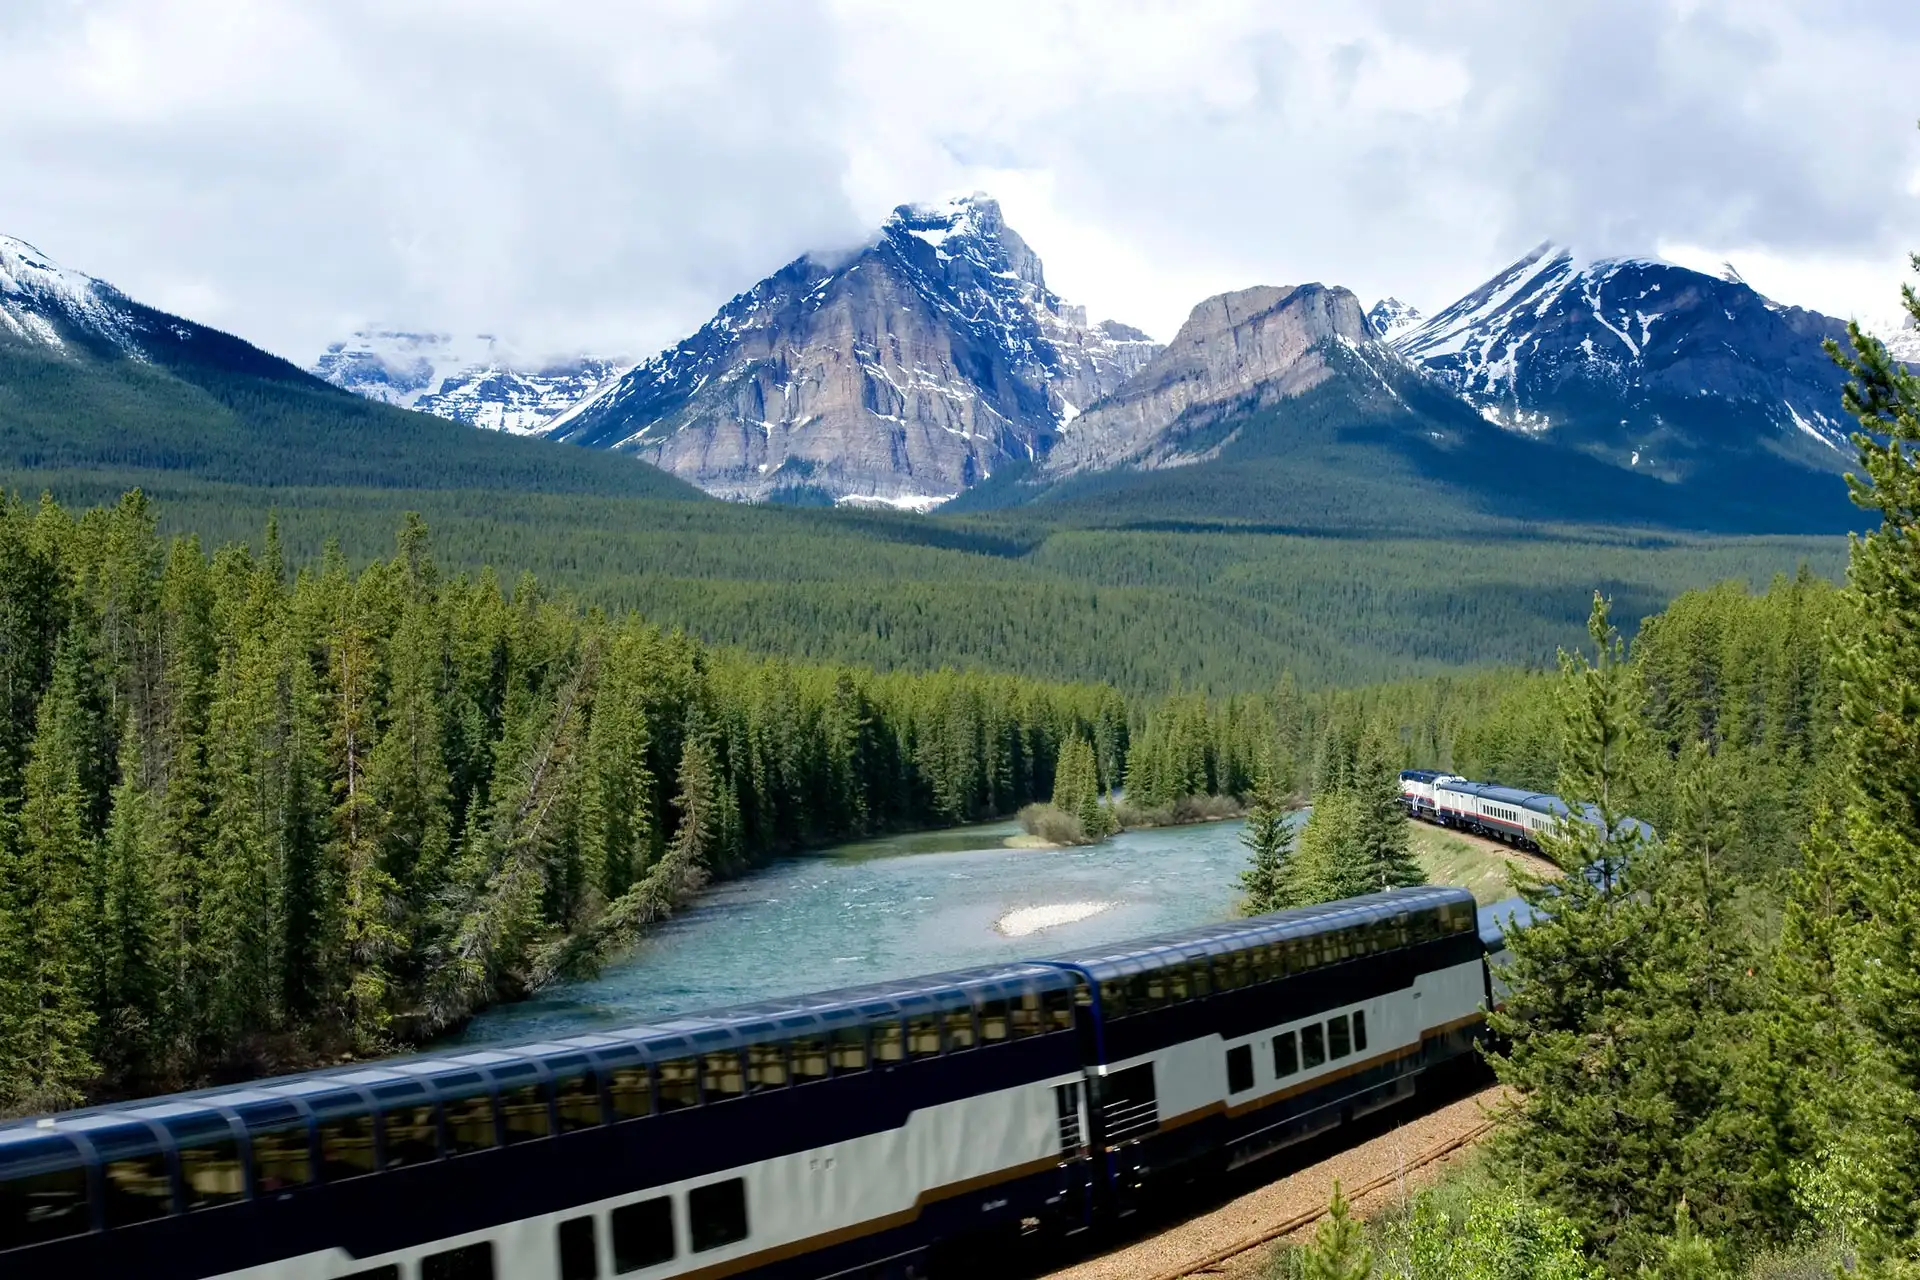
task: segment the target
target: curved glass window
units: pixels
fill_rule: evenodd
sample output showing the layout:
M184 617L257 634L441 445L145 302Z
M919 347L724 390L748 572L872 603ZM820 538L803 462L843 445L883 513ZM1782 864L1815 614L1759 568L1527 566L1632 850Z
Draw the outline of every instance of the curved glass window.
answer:
M944 1034L948 1052L958 1052L970 1049L976 1045L976 1038L972 1011L968 1008L948 1010L944 1015Z
M981 1004L978 1011L981 1040L983 1044L992 1045L1008 1039L1010 1034L1008 1001L994 1000Z
M705 1103L715 1103L739 1097L746 1091L740 1052L734 1049L703 1054L702 1062L703 1068L702 1079Z
M911 1017L907 1023L907 1043L909 1058L917 1060L940 1056L940 1014L928 1013Z
M1063 990L1047 991L1044 996L1044 1005L1049 1029L1053 1031L1071 1031L1075 1022L1073 1010L1076 993ZM1084 992L1083 986L1079 991Z
M326 1117L317 1125L323 1177L328 1181L339 1181L375 1172L375 1156L372 1116L363 1112L350 1112Z
M85 1233L90 1227L86 1171L78 1150L62 1138L47 1135L39 1140L30 1139L0 1149L0 1251Z
M240 1201L245 1198L245 1185L238 1144L229 1131L225 1136L213 1137L179 1147L178 1153L187 1209L202 1210Z
M438 1081L449 1154L455 1156L493 1149L498 1145L493 1098L479 1075L467 1075Z
M693 1107L700 1102L698 1065L695 1059L673 1059L657 1064L657 1100L660 1111L667 1112Z
M506 1142L510 1145L551 1136L551 1124L546 1087L543 1082L535 1081L500 1091L500 1105Z
M1043 1034L1047 1030L1040 993L1028 993L1013 999L1009 1002L1009 1025L1012 1038L1026 1038Z
M831 1064L835 1075L864 1072L868 1066L868 1043L866 1029L862 1027L843 1027L832 1032L830 1042Z
M304 1123L265 1128L249 1126L256 1195L274 1195L307 1184L311 1178L312 1166L309 1134Z
M648 1069L643 1065L617 1067L608 1074L608 1093L615 1123L652 1115L653 1105ZM662 1110L671 1109L663 1103Z
M829 1061L828 1042L825 1036L800 1036L790 1042L791 1068L796 1084L827 1079L829 1074Z
M904 1056L903 1029L899 1021L886 1021L871 1027L872 1060L877 1065L902 1062Z
M165 1158L160 1152L128 1156L106 1162L103 1169L104 1206L106 1222L109 1227L129 1226L167 1216L172 1208L171 1185Z
M785 1087L789 1082L786 1044L776 1041L752 1045L747 1049L747 1088L756 1093Z
M438 1158L437 1126L434 1107L429 1104L395 1106L382 1112L382 1120L385 1142L383 1167L391 1169L429 1163Z
M569 1133L600 1126L604 1122L597 1078L591 1070L577 1069L558 1073L553 1085L559 1132Z

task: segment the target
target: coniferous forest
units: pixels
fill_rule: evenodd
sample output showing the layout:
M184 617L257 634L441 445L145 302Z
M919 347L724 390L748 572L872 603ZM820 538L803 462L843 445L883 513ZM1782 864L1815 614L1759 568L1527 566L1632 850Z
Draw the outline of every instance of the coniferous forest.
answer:
M402 527L394 554L352 572L337 552L293 570L270 526L257 550L231 543L208 555L193 537L160 540L149 504L136 491L114 506L73 514L50 502L0 512L0 1106L24 1110L405 1045L457 1025L480 1007L603 963L707 878L735 874L777 851L884 830L993 817L1050 794L1061 745L1072 744L1115 779L1127 744L1127 708L1113 691L974 674L887 675L724 654L631 617L609 617L548 596L534 580L443 574L420 521Z

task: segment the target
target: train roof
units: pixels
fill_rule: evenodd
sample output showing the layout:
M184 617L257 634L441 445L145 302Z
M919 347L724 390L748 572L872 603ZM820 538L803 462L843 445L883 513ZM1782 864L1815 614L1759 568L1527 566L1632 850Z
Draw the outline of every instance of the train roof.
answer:
M1430 783L1442 778L1451 776L1443 771L1424 769L1416 769L1412 770L1402 770L1399 776L1403 780L1410 780Z
M1014 962L869 984L669 1017L659 1021L523 1044L463 1046L264 1079L241 1086L218 1087L61 1113L53 1118L0 1127L0 1144L24 1142L23 1134L119 1129L144 1136L151 1120L173 1129L195 1117L224 1124L223 1111L233 1111L255 1123L311 1109L323 1112L356 1105L368 1098L393 1101L485 1081L532 1080L591 1060L608 1066L653 1062L865 1024L873 1020L960 1007L1037 992L1073 989L1074 975L1054 965Z
M1099 980L1146 971L1175 961L1217 955L1246 947L1310 936L1350 926L1388 920L1406 912L1445 905L1473 904L1473 896L1465 889L1446 885L1390 890L1325 905L1299 908L1240 920L1214 924L1126 943L1114 948L1057 955L1047 959L1054 963L1069 965Z
M1506 932L1511 929L1525 928L1535 917L1534 908L1522 898L1515 896L1478 908L1477 917L1480 939L1488 951L1504 950Z

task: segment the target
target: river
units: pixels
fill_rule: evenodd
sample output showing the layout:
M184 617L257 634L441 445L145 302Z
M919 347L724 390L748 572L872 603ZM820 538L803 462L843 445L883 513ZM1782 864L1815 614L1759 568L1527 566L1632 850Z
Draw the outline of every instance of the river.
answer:
M785 858L741 879L715 885L651 934L635 953L591 980L558 986L527 1000L494 1008L477 1017L453 1043L527 1042L616 1027L717 1006L1059 952L1225 919L1238 898L1237 875L1246 863L1240 821L1124 832L1094 847L1048 850L1008 849L1003 842L1018 830L1011 822L882 838Z

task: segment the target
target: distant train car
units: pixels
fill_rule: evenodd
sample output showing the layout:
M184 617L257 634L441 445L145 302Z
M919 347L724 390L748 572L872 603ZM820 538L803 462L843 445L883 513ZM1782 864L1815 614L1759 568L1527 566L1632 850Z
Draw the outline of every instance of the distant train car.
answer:
M1530 849L1537 849L1540 833L1552 830L1558 821L1572 812L1563 800L1549 794L1453 778L1436 783L1434 790L1439 823Z
M1407 807L1409 816L1431 822L1437 821L1436 786L1445 783L1463 781L1459 776L1432 770L1407 770L1400 773L1402 798Z
M915 1276L944 1251L993 1249L1021 1235L1073 1232L1132 1213L1146 1189L1244 1163L1409 1095L1422 1075L1468 1054L1492 996L1485 923L1462 888L1403 889L1080 953L778 1001L548 1043L420 1056L51 1116L0 1128L0 1276L174 1280L598 1280L602 1278Z

